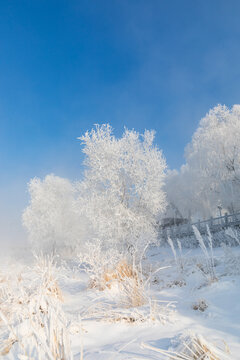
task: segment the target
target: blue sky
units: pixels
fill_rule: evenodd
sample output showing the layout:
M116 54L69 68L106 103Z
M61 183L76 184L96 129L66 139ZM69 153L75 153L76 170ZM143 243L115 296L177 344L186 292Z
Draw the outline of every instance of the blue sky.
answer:
M27 204L26 184L30 178L51 173L75 179L80 178L82 157L80 145L76 138L97 123L110 123L115 130L116 135L120 135L124 126L141 131L152 128L157 131L156 142L162 148L170 168L179 168L183 161L184 148L200 120L210 108L219 103L230 105L239 103L240 87L240 2L231 0L192 1L176 0L56 0L1 0L0 5L0 164L1 168L0 189L1 202L0 209L0 228L5 229L0 236L14 237L14 229L20 230L21 211Z

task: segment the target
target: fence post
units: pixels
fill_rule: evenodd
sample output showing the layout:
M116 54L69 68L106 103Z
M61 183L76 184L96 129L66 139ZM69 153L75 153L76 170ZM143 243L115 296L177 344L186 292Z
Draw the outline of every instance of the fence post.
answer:
M229 214L225 213L225 225L227 228L228 224L228 215Z
M175 237L179 236L178 235L178 226L176 224L174 228L175 232Z
M165 239L168 240L169 232L168 234L168 229L166 228L164 228L163 232L164 230L164 233Z
M233 216L234 222L237 222L237 216L235 212Z
M210 220L210 228L212 228L213 224L213 217L211 215Z
M198 221L198 229L200 233L200 218Z

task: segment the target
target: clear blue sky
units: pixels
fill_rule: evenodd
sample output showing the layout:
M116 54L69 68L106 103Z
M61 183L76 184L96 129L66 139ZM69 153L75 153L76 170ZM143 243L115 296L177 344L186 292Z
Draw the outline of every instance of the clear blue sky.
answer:
M75 179L81 175L81 148L76 138L97 123L109 122L119 135L125 126L141 131L152 128L157 131L156 143L162 148L170 168L179 168L183 161L184 149L199 121L210 108L218 103L229 105L240 102L240 2L231 0L226 1L216 0L207 1L189 0L56 0L0 0L0 167L1 171L0 186L1 205L0 212L0 236L13 237L13 229L19 229L22 208L27 204L26 183L32 177L53 173Z

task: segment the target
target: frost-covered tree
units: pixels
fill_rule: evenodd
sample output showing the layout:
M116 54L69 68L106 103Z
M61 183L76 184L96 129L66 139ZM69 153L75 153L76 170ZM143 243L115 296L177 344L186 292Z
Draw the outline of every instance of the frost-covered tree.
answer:
M198 217L206 217L217 214L217 207L220 206L224 209L230 212L240 210L240 145L239 141L240 137L240 105L234 105L231 110L225 106L219 105L215 107L201 120L198 128L194 134L191 142L186 148L185 156L186 158L186 164L181 169L179 173L172 174L168 179L167 190L168 198L176 202L182 212L190 211L193 216Z
M186 159L192 172L200 173L203 186L210 195L215 206L220 202L222 205L230 211L236 210L239 206L240 194L240 145L239 141L240 137L240 105L235 105L231 110L225 106L218 105L209 112L205 118L201 120L199 127L193 136L191 144L186 148Z
M55 247L76 246L86 235L86 222L83 217L79 217L79 213L76 207L76 190L73 184L68 180L52 175L48 175L42 180L38 178L32 179L29 184L30 203L23 214L23 224L27 229L29 234L29 238L35 248L36 247L45 250L51 249Z
M30 203L23 215L23 222L29 233L30 240L41 248L48 248L54 244L58 247L69 245L82 247L89 241L99 241L103 246L110 247L125 248L131 245L139 249L145 246L147 242L153 242L156 238L156 215L164 210L166 205L165 194L163 188L166 164L161 151L153 145L154 137L154 131L147 131L142 135L134 131L126 130L121 138L116 138L112 133L112 128L108 125L102 125L95 128L80 137L85 155L85 171L83 180L73 184L69 181L53 175L48 175L44 180L34 179L29 183Z
M134 130L130 131L125 129L123 136L118 139L112 133L112 128L108 125L101 125L80 137L83 147L83 151L86 156L85 163L86 167L84 181L79 184L79 208L83 210L91 223L97 237L108 246L115 244L124 246L129 245L140 247L156 239L156 215L164 210L166 205L165 195L163 188L166 164L161 151L153 143L155 135L153 131L145 131L142 136Z
M166 179L166 190L168 203L172 205L177 211L180 217L194 221L195 220L203 218L207 218L211 216L211 201L209 195L203 187L201 181L200 176L194 176L189 167L188 164L181 166L180 171L173 170L168 172Z

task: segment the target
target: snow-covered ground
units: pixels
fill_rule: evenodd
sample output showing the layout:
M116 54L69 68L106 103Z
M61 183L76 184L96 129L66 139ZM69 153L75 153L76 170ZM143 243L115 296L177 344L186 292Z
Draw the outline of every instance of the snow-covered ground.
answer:
M164 359L161 354L148 348L148 345L165 350L174 349L181 343L183 338L189 334L201 335L211 344L215 345L228 353L230 359L236 360L240 358L240 247L223 247L213 249L215 279L206 272L206 260L201 249L183 249L182 258L178 257L176 262L170 247L160 248L156 247L150 249L143 263L143 272L146 278L153 274L147 283L146 288L147 300L143 306L131 308L121 305L121 295L117 287L113 286L102 291L89 287L88 277L81 269L76 260L63 260L59 258L57 268L58 278L57 282L62 292L64 301L62 306L68 322L68 329L74 359L80 359L83 351L83 360ZM13 255L1 261L0 272L2 278L0 286L4 287L4 278L10 280L14 275L21 276L21 281L26 282L33 277L31 257ZM11 332L4 321L0 321L0 344L4 343ZM17 341L2 358L7 359L17 359L20 352ZM3 311L4 303L0 300L0 310ZM30 357L18 357L22 359L30 359ZM163 269L153 273L162 266Z

